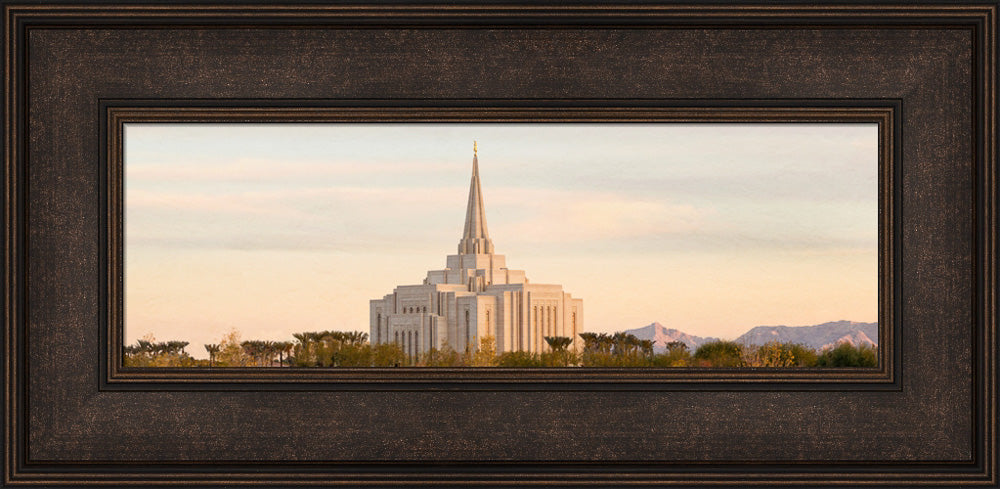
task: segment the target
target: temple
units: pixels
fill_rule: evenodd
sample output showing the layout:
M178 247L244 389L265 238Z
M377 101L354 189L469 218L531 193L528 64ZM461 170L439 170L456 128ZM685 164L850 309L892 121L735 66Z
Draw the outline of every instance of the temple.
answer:
M504 255L496 254L488 232L479 172L477 146L474 145L471 181L463 233L455 255L447 255L445 269L429 271L422 284L396 286L392 293L370 302L370 341L374 344L397 342L412 359L433 348L440 350L447 346L459 351L474 350L479 347L481 337L494 336L497 354L508 351L544 352L549 349L544 337L568 337L574 339L570 348L580 351L582 339L578 336L583 330L583 299L575 299L559 285L529 283L524 271L507 269Z

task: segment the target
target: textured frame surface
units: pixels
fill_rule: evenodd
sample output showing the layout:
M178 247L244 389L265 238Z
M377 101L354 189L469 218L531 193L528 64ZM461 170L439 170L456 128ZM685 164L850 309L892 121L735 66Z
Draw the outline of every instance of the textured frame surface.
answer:
M747 485L996 485L996 40L997 4L737 6L690 5L288 6L20 4L4 3L5 252L4 481L8 485L158 483L185 485L253 484L436 485ZM179 377L158 383L110 370L101 287L108 282L107 251L114 245L100 225L109 205L102 195L104 151L112 151L108 101L141 101L170 107L188 99L238 118L238 106L312 107L324 100L350 107L434 107L587 106L593 109L706 105L708 114L757 105L802 110L877 100L899 111L888 139L899 154L898 241L899 333L881 378L828 383L818 389L775 377L713 379L721 384L671 382L637 374L646 387L588 391L578 386L547 392L518 385L506 392L493 392L499 379L469 377L464 385L390 386L336 392L335 377L307 384L246 382L222 376L201 392Z

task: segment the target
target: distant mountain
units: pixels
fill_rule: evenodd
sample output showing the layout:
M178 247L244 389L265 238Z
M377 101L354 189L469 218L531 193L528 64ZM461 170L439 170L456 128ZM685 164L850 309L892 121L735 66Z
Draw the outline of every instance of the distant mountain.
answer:
M797 343L819 350L832 347L841 342L847 342L855 346L866 345L877 346L878 334L878 324L847 321L836 321L810 326L759 326L751 329L736 339L737 343L762 345L770 341Z
M810 326L759 326L751 329L736 339L736 343L762 345L771 341L783 343L797 343L819 350L830 348L841 342L847 342L854 346L867 345L878 346L878 324L847 321L836 321ZM653 340L655 352L664 352L667 344L674 341L684 342L692 352L703 344L719 340L719 338L694 336L673 328L666 328L657 321L647 326L624 331L642 340Z
M654 351L659 352L665 351L667 344L674 341L680 341L687 345L689 350L694 351L699 346L707 342L718 341L719 338L694 336L675 329L669 329L657 322L655 322L647 326L635 329L626 330L625 333L631 334L642 340L654 340Z

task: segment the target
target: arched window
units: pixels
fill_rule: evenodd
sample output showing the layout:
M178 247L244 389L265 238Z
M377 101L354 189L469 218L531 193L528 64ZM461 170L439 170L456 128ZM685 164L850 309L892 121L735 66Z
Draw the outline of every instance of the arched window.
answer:
M399 336L399 331L395 332L395 339L394 343L397 344L399 344L400 341Z
M376 329L376 344L380 343L381 342L380 338L381 338L381 313L377 314Z
M427 311L427 306L423 306L423 311L421 312L426 313Z

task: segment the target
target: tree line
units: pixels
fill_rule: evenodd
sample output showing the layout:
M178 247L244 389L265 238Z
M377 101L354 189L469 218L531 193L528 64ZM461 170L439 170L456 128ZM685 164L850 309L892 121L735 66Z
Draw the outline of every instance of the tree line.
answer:
M714 367L729 368L770 367L877 367L877 350L869 345L854 346L846 342L821 351L800 344L772 342L761 345L747 345L723 340L706 343L692 351L682 342L669 342L663 352L656 352L653 341L640 339L628 333L583 333L579 335L584 343L581 352L570 348L574 339L567 337L544 337L548 350L541 352L513 351L496 354L495 337L481 337L478 345L470 344L459 351L449 346L410 356L396 343L371 345L365 332L324 331L295 333L292 341L241 340L239 332L233 330L224 336L219 343L204 345L209 359L195 359L186 352L187 342L178 341L158 342L148 336L124 348L124 365L136 367L387 367L410 366L451 367Z

